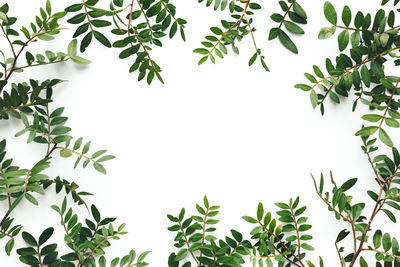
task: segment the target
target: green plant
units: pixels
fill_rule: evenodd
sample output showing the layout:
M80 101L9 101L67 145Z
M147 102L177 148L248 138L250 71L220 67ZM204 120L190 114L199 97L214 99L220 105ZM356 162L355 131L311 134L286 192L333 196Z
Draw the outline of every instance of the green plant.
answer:
M385 127L400 128L398 108L400 104L399 77L385 74L385 65L391 64L400 65L397 52L400 48L399 33L400 26L395 26L395 9L387 13L382 8L373 16L359 12L353 17L351 9L346 6L342 9L341 24L334 6L329 1L324 4L324 15L332 26L322 28L318 37L324 39L333 36L339 29L338 44L340 52L334 64L331 59L326 60L327 76L317 66L313 66L314 74L304 73L311 84L298 84L294 87L310 92L310 97L313 108L320 107L321 113L325 112L324 104L328 97L337 105L352 92L355 96L353 112L359 102L369 107L370 112L362 117L366 121L375 125L361 126L356 135L361 137L362 150L371 166L377 186L365 193L372 199L371 203L357 202L357 196L350 193L360 179L349 179L339 186L330 172L331 186L326 190L326 177L322 173L318 181L313 177L316 192L336 219L346 223L347 227L339 232L334 243L339 259L340 266L354 266L358 264L362 267L371 266L364 257L367 252L375 254L375 261L370 264L377 266L398 266L400 261L399 241L389 233L374 224L376 217L383 213L391 222L397 222L396 210L400 210L399 199L400 155ZM305 251L315 249L307 243L313 237L302 232L310 229L311 225L306 223L307 218L302 215L306 208L298 206L300 198L292 199L287 203L278 203L277 220L273 220L270 212L265 215L263 204L259 204L256 217L243 216L247 222L257 225L246 239L241 232L232 230L233 239L229 236L219 241L212 233L216 229L208 225L218 223L213 219L207 219L216 215L217 206L209 206L207 198L204 198L204 207L196 206L201 216L196 215L185 219L184 208L177 217L167 215L174 224L168 229L177 233L174 240L179 252L170 255L169 266L208 266L243 266L247 260L258 266L273 266L273 259L280 266L316 266L313 262L307 259ZM379 141L392 149L390 155L378 152ZM353 246L349 247L342 246L344 239L351 239ZM319 257L319 266L324 266L323 260ZM371 206L371 214L366 211L368 206ZM383 1L383 6L390 1ZM400 1L393 1L396 6ZM354 18L354 26L350 25ZM284 224L277 227L278 222Z
M0 51L4 58L0 63L4 71L0 73L0 118L4 124L10 119L19 120L24 128L16 133L16 137L27 134L27 143L34 142L44 145L43 156L31 168L21 168L15 165L12 159L6 157L6 140L0 141L0 200L6 204L7 208L1 216L0 225L0 241L5 240L4 246L6 254L10 255L16 245L15 237L19 235L23 227L22 223L17 223L13 216L14 211L19 208L22 202L26 201L38 206L40 199L37 195L44 195L54 184L57 195L64 191L66 196L71 196L75 204L87 206L85 196L92 194L78 190L79 186L75 183L59 177L53 178L46 174L57 151L61 157L77 156L74 168L82 163L83 168L90 164L99 172L106 174L106 170L102 163L114 158L114 156L106 154L107 150L100 150L89 154L92 142L83 142L83 138L78 138L72 142L71 129L65 125L68 119L64 114L64 108L54 108L52 103L53 99L53 90L64 80L58 79L51 79L40 82L32 78L26 82L10 83L14 74L24 72L30 68L69 61L86 66L90 61L77 55L77 40L71 40L65 53L48 51L34 55L29 51L34 43L41 41L52 41L63 29L59 20L66 16L66 11L53 13L51 4L48 0L45 7L40 9L40 13L30 25L15 31L16 18L10 15L8 3L0 6L1 29L9 46L9 52ZM78 216L72 212L72 208L67 208L67 198L65 197L61 206L51 206L60 215L62 227L65 231L65 244L73 252L61 255L57 252L58 244L46 244L53 233L53 227L47 228L37 239L27 231L23 231L21 235L28 246L16 250L22 263L31 266L106 266L105 249L111 245L111 240L118 240L120 236L126 234L123 230L125 223L114 229L113 224L116 218L101 218L100 212L93 204L90 208L92 219L87 218L84 225L78 221ZM111 261L109 266L146 266L145 258L149 252L145 252L137 257L135 251L131 250L129 254ZM25 60L21 59L24 53ZM11 53L10 57L5 55Z
M139 71L138 80L146 78L149 85L153 80L155 76L160 82L164 83L161 74L161 68L151 57L150 52L153 46L162 46L162 39L166 36L173 38L179 30L182 39L185 40L185 36L184 29L187 22L183 19L176 16L176 7L168 0L139 0L141 1L128 0L129 4L124 4L124 0L113 0L110 4L108 9L101 8L99 0L90 0L86 1L78 1L78 3L68 6L65 11L74 15L66 21L71 24L78 25L72 38L77 38L83 36L80 42L80 51L84 52L90 44L94 38L103 45L109 48L113 47L123 49L119 54L119 58L123 59L128 58L133 58L134 62L130 67L129 72ZM115 35L116 41L112 43L107 36L103 34L100 30L107 27L113 27L111 33Z
M215 26L210 28L212 34L205 37L206 40L201 43L203 47L195 49L194 52L203 55L199 62L199 65L210 59L212 63L215 63L215 55L222 59L228 52L227 46L231 47L234 53L239 54L238 42L247 36L251 36L254 46L255 52L250 59L248 65L251 66L259 58L264 70L269 71L264 57L261 52L261 50L257 45L254 32L257 30L252 26L254 14L252 10L261 10L261 5L251 0L213 0L207 0L206 6L213 5L214 9L223 11L228 7L231 17L234 21L221 20L222 27ZM307 24L307 14L301 6L296 0L289 0L285 1L279 1L283 14L273 13L270 18L279 25L271 29L269 35L269 41L278 38L284 47L297 54L299 50L284 29L293 34L298 35L304 34L304 30L298 24ZM198 1L203 3L203 0Z
M265 266L273 266L273 261L277 261L280 267L286 262L286 266L305 266L305 261L310 266L314 266L310 261L306 260L306 252L315 249L307 242L313 237L306 233L312 226L306 223L308 218L304 216L306 206L299 206L300 198L290 199L288 203L275 203L279 210L275 213L279 216L276 220L270 212L265 212L262 202L258 205L255 217L243 216L243 219L254 226L250 233L245 235L236 230L231 230L231 235L219 239L212 233L216 230L215 226L219 221L215 219L219 211L220 206L210 206L207 196L203 198L203 205L196 204L196 208L199 214L185 218L185 209L182 209L178 216L168 215L168 219L174 224L168 230L176 233L174 246L180 249L177 253L172 253L169 258L168 266L173 267L182 266L187 267L192 266L192 260L198 266L243 266L248 259L254 265ZM319 263L323 266L322 258Z

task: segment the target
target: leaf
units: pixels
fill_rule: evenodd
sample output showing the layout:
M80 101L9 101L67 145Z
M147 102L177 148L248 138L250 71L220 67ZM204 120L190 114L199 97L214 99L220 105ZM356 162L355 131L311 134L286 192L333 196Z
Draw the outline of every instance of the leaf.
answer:
M105 46L109 48L111 48L111 44L109 40L101 33L97 31L93 31L93 33L96 39Z
M392 212L386 209L382 209L382 210L388 217L392 222L396 223L396 218Z
M54 228L50 227L43 231L39 238L39 245L43 245L52 235L54 231Z
M364 258L361 256L360 259L360 267L368 267L368 265Z
M390 147L393 147L393 143L391 139L384 129L380 128L379 131L379 137L382 142L386 145Z
M330 27L325 27L320 30L318 37L319 40L320 38L320 40L329 38L335 33L336 29L336 27L334 26Z
M263 204L261 203L259 203L257 210L257 217L258 221L261 221L264 215L264 211Z
M377 122L381 120L382 118L382 116L377 114L369 114L362 116L362 120L363 119L370 122Z
M346 31L343 31L339 34L338 39L339 50L341 51L345 50L349 43L350 38L349 31L345 30Z
M348 231L345 229L343 230L339 233L335 242L337 243L341 241L347 237L350 232L351 231Z
M205 55L209 54L209 51L207 49L203 48L196 48L198 49L194 49L193 52L196 53L202 54Z
M337 23L337 15L336 11L334 7L331 3L327 1L324 5L324 13L325 17L328 21L334 25L338 24Z
M352 17L352 14L350 9L347 5L345 6L344 7L342 13L342 20L344 24L348 27L350 25Z
M306 20L307 19L307 15L303 8L302 9L301 5L296 2L295 2L293 6L293 11L298 15L304 19Z
M7 23L8 21L6 14L2 12L0 12L0 19Z
M318 105L318 97L315 91L316 90L311 90L310 96L310 100L312 104L312 107L315 109Z
M38 244L34 237L30 234L27 232L23 232L22 235L23 240L28 244L32 246L37 246Z
M289 31L295 34L304 34L304 30L301 27L294 23L290 21L285 21L284 24L288 31Z
M341 187L343 193L344 192L345 192L352 188L356 183L358 179L357 178L354 178L350 179L344 183L343 184Z
M253 64L257 58L258 54L257 51L250 59L248 64L249 66L253 65Z
M390 250L391 246L391 238L389 234L387 233L386 232L383 236L382 241L382 245L385 252Z
M91 61L83 58L79 56L71 56L71 60L76 63L82 65L87 65L91 63Z
M69 43L68 47L67 52L68 50L68 55L71 56L76 56L77 52L77 41L78 40L74 39Z
M249 223L254 224L258 222L257 220L251 217L247 216L243 216L242 218Z
M103 165L102 165L99 163L95 162L93 165L95 169L101 173L106 174L106 170Z
M278 37L283 46L290 50L292 52L296 54L298 54L298 50L296 46L292 41L290 38L284 31L280 30L278 33Z
M95 205L91 205L91 207L92 215L96 222L100 222L101 217L100 213Z
M373 242L374 246L376 249L380 247L381 245L382 236L382 232L379 230L378 230L374 233L373 238Z
M11 239L6 243L5 250L7 255L10 256L10 255L15 243L14 239L13 238Z
M356 134L356 136L370 136L374 134L378 129L378 127L376 126L367 126L369 127L365 127L359 130Z

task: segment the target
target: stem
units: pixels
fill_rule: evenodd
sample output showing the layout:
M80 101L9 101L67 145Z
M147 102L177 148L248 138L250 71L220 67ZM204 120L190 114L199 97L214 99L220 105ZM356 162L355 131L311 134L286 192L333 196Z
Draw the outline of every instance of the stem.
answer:
M37 253L39 264L41 267L45 266L43 265L40 253L40 247L38 244L37 249Z
M369 62L373 61L378 58L396 50L400 49L400 46L396 46L396 47L389 49L373 57L364 59L361 63L353 66L345 70L344 73L343 73L339 75L332 75L324 78L319 81L313 85L311 89L314 90L316 86L317 86L321 83L332 78L338 78L343 76L346 74L351 73L351 70L356 69L357 69L361 66L366 64Z
M354 256L349 266L349 267L353 267L356 260L363 249L363 247L367 233L374 219L379 212L382 207L382 204L380 204L381 200L382 192L383 194L384 187L390 180L394 178L395 174L391 176L386 178L384 182L380 187L380 188L377 200L374 208L368 223L362 235L359 247Z
M81 261L79 255L80 255L78 251L76 250L75 245L72 241L72 239L68 230L65 224L64 219L62 214L60 212L61 220L61 224L62 224L67 236L71 241L73 249L77 257L78 263L78 267L81 263Z
M246 0L246 4L242 13L240 17L236 22L236 23L231 26L227 31L223 33L221 37L215 44L211 50L209 51L208 55L209 57L216 48L222 41L222 40L230 31L241 23L246 14L247 9L250 3L250 0Z
M8 35L4 29L4 28L1 24L1 28L9 44L11 49L15 59L16 56L16 53L13 45Z
M145 11L143 9L141 3L140 5L140 1L137 1L138 5L144 16L146 21L146 23L148 26L150 30L150 38L152 41L153 37L153 31L149 20L147 16Z
M254 35L253 30L246 15L244 17L246 21L246 23L249 29L249 31L251 35L253 42L256 52L258 52L258 48L256 43Z
M61 60L51 62L41 63L34 64L30 65L28 65L21 67L14 68L13 71L27 68L31 67L40 66L46 65L59 63L68 61L71 58L69 57Z
M340 260L341 266L344 267L342 260L342 256L341 255L338 247L336 241L335 243L335 247Z
M110 236L105 238L92 250L91 251L88 256L84 259L80 265L82 267L84 264L92 255L102 244L112 238L118 234L118 233L119 232L115 233Z
M290 261L297 266L300 266L305 267L305 266L302 262L299 256L298 258L277 236L264 225L259 221L258 222L262 228L270 233L274 238L278 240L278 241L293 257L298 260L299 264L296 263L291 261L290 259L286 258L286 259Z
M382 254L393 257L399 259L400 259L400 256L392 254L389 253L384 251L380 251L376 249L373 249L365 248L361 250L364 251L368 251Z
M292 216L294 221L296 234L298 242L298 258L300 258L301 249L300 245L301 246L300 236L299 233L298 226L295 214L293 209L292 207L290 208L291 214Z
M383 115L380 123L379 128L381 128L388 112L390 108L391 103L392 105L393 98L396 92L397 92L398 86L400 82L400 78L399 78L395 86L394 87L390 97L387 105L385 109L385 111Z
M363 138L363 142L365 146L365 147L367 150L365 153L367 156L369 162L373 170L378 181L380 186L382 186L382 182L380 178L377 170L374 165L374 163L372 159L369 151L368 150L367 143Z
M283 17L282 18L282 19L278 27L278 29L282 29L281 28L284 22L286 17L296 2L298 0L294 0L288 8Z
M185 242L189 250L190 246L189 241L188 242L187 235L185 233L181 223L181 221L179 221L179 223L180 229L185 239ZM190 253L192 257L195 261L197 265L197 266L201 266L200 262L198 260L193 253L193 252L190 251Z
M87 19L91 32L94 32L94 30L89 16L85 1L83 0L82 0L82 4L84 8L85 15Z
M203 247L205 241L206 227L206 221L208 216L209 208L207 208L207 209L204 216L203 229L202 238L201 247ZM202 251L200 254L200 258L202 255Z
M57 148L57 143L54 143L54 145L52 149L48 151L48 152L45 157L46 158L50 157L50 156Z
M16 64L20 55L21 55L25 48L26 47L27 47L29 43L35 39L37 37L47 33L51 31L47 31L41 32L43 29L43 25L39 30L37 34L29 38L25 43L25 45L21 47L20 51L14 56L14 59L13 64L10 71L9 71L8 75L6 75L4 80L6 80L7 81L15 70ZM51 16L45 21L47 22L53 17ZM3 89L0 89L0 94L2 90Z

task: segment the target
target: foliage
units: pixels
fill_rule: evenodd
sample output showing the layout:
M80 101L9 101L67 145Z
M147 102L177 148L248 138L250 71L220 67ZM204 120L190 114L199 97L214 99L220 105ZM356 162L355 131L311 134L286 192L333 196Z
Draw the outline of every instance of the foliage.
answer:
M331 3L325 2L324 13L327 20L333 25L322 29L319 35L319 39L330 38L337 30L341 31L337 38L340 53L336 58L335 65L330 59L326 59L326 67L328 75L324 74L318 66L312 66L315 74L305 73L306 77L312 85L304 84L298 84L294 87L310 92L311 102L314 108L320 106L321 113L324 114L324 103L328 97L335 103L340 104L342 98L348 98L352 92L356 97L353 106L353 112L359 103L366 105L372 111L377 111L377 113L368 113L362 117L369 125L360 129L355 135L360 136L371 136L377 133L381 141L392 148L393 142L384 127L400 128L400 115L398 111L399 105L397 97L400 78L385 74L385 64L389 63L389 59L393 59L396 66L399 62L397 52L400 48L399 37L399 26L395 26L395 11L390 11L387 15L383 9L378 10L374 17L370 14L365 14L361 12L357 12L353 20L354 27L350 27L353 18L351 9L345 5L342 11L343 26L338 23L337 12Z
M85 197L92 193L78 190L80 185L59 177L53 178L46 174L52 163L56 150L62 158L76 156L75 167L82 163L83 168L90 164L99 172L107 174L103 162L114 159L113 155L106 154L107 150L99 150L89 155L91 142L83 142L83 138L74 139L70 134L72 129L66 126L67 118L62 107L54 108L52 104L54 87L65 81L56 78L40 81L31 78L26 81L15 83L10 82L14 74L25 72L30 68L70 61L77 64L86 65L91 62L77 54L77 40L71 40L65 52L46 51L34 55L29 51L34 43L53 40L63 29L58 21L68 14L64 11L53 13L50 1L47 1L45 7L39 9L40 13L29 26L16 30L15 25L17 18L10 15L8 3L0 7L1 29L9 46L10 57L6 56L7 52L0 51L4 59L0 63L4 71L0 73L0 117L2 124L12 119L20 122L23 128L14 135L18 137L27 134L27 143L33 142L42 144L46 147L43 154L32 167L22 168L14 164L13 159L7 157L6 139L0 142L0 200L6 208L0 220L0 237L7 255L10 255L16 246L16 238L24 227L13 215L15 210L25 201L37 206L40 200L38 196L43 195L54 185L56 193L71 197L74 203L88 207ZM92 204L90 209L92 218L85 219L85 225L78 220L78 215L73 212L72 208L67 208L66 196L61 206L51 206L60 215L62 227L65 231L64 242L72 252L60 256L58 250L59 244L54 243L48 244L48 240L52 237L54 231L53 227L46 228L37 239L25 228L21 235L27 246L15 249L21 262L30 266L67 266L106 266L105 249L111 245L111 240L117 240L125 233L123 224L114 229L113 223L117 218L102 218L97 208ZM136 257L136 251L132 250L121 258L112 259L108 266L147 266L145 259L149 252L145 252ZM24 53L25 59L21 59Z
M163 83L160 66L152 59L150 52L154 46L162 46L162 41L166 35L172 39L179 30L182 39L185 40L185 35L184 30L186 22L185 20L176 16L176 7L168 0L140 0L136 1L130 0L128 5L124 6L124 0L113 0L110 4L108 9L101 8L99 0L87 0L70 5L64 10L70 15L67 22L77 26L72 38L80 38L80 51L85 52L94 38L104 46L108 48L114 47L122 50L119 55L120 59L132 58L133 63L130 68L129 72L139 71L138 80L146 79L148 84L151 84L155 76ZM111 33L115 36L115 40L113 44L103 32L103 28L112 27ZM134 5L137 5L136 10L134 10Z
M44 153L33 166L20 168L7 156L6 140L0 141L0 199L7 207L0 222L0 237L6 253L10 255L16 246L16 237L20 235L27 245L15 249L21 262L31 266L107 266L106 249L125 233L123 223L114 228L116 217L102 217L96 206L87 204L85 197L92 193L79 190L77 183L59 177L53 178L46 174L57 151L62 158L76 156L74 167L91 165L99 172L107 174L103 162L116 158L104 149L89 153L92 142L70 136L72 129L66 125L68 120L63 107L53 107L53 91L64 80L56 78L40 81L22 76L24 82L11 82L15 74L25 74L30 68L69 62L86 65L92 62L78 54L86 51L95 40L104 46L120 48L120 59L130 58L132 62L129 72L138 72L138 81L145 79L150 85L155 77L163 83L160 66L153 60L150 53L155 46L161 47L165 36L172 38L179 34L184 41L186 20L177 16L176 7L168 0L143 0L133 1L113 0L106 9L98 0L87 0L72 4L60 12L53 12L51 4L48 0L32 23L16 30L17 18L10 15L8 3L0 7L1 29L10 51L0 51L2 56L0 78L0 117L2 124L12 120L20 122L22 128L15 136L26 135L28 143L34 142L45 145ZM318 39L328 39L338 32L337 38L339 53L335 60L326 59L326 73L314 64L312 73L304 73L309 82L295 85L298 89L310 92L310 98L313 108L320 107L321 114L325 113L325 100L329 97L333 103L339 104L354 93L353 112L360 102L371 110L362 116L364 123L355 134L361 138L361 147L372 169L376 186L366 193L372 200L372 214L366 213L369 203L359 202L351 192L357 185L358 178L349 179L339 186L331 173L329 179L331 184L328 189L325 177L322 173L318 181L313 177L316 193L336 219L344 222L348 226L339 232L334 243L342 266L369 266L363 254L369 252L375 254L374 266L397 266L400 260L399 243L394 235L373 224L377 215L384 214L390 222L397 222L396 212L400 209L400 171L400 155L386 127L400 128L399 77L388 74L388 64L400 65L398 51L400 47L399 26L395 26L396 12L380 9L373 15L353 11L347 6L343 7L340 18L333 4L326 1L323 12L330 25L321 29ZM324 266L323 258L311 259L307 253L314 250L310 231L312 227L304 213L307 208L301 205L299 197L289 199L288 203L276 202L276 216L264 210L264 204L258 204L255 216L243 216L244 220L253 226L247 232L232 229L229 235L219 239L215 233L220 206L212 205L205 196L202 204L196 204L197 214L188 217L184 208L177 216L167 215L172 224L168 230L174 233L175 250L168 259L169 267L210 266L242 266L249 262L254 266L309 266ZM198 0L215 9L228 13L230 18L210 28L211 32L194 52L202 55L199 65L209 60L215 64L216 57L224 58L229 48L239 54L238 43L247 36L251 36L255 51L249 61L249 67L258 59L265 70L269 71L265 59L255 41L254 18L261 5L249 0ZM55 232L53 227L46 228L37 238L13 218L13 212L25 200L34 205L39 205L39 195L46 194L53 184L56 193L64 196L62 204L51 207L59 215L61 227L65 231L64 240L70 253L59 255L59 244L49 242ZM283 46L297 55L298 49L292 39L293 35L304 35L302 25L307 23L307 13L296 0L278 1L283 13L272 14L271 19L276 25L269 30L269 40L279 39ZM64 52L46 51L34 54L30 51L33 44L52 40L65 29L62 19L75 26L73 37ZM138 255L132 249L128 254L110 261L109 266L148 266L145 261L148 251ZM85 206L90 212L90 216L82 221L66 201L69 195L76 204ZM380 142L392 149L390 154L378 151ZM349 248L343 246L343 240L351 238L353 246ZM104 30L111 26L112 40ZM385 5L393 1L383 0L380 4ZM399 0L393 0L395 8Z
M372 200L372 212L369 216L367 212L367 203L353 201L357 198L347 192L357 184L359 179L355 178L350 179L338 186L331 172L330 176L331 188L325 189L325 178L322 173L318 183L313 176L316 192L337 220L341 220L347 223L348 227L339 232L335 243L341 266L354 266L358 263L363 267L370 266L362 254L368 252L375 253L375 266L397 266L400 258L398 240L379 228L373 229L373 223L378 214L385 214L389 221L397 222L396 210L400 210L399 202L399 181L400 155L385 127L399 128L399 88L400 77L389 75L386 66L391 62L398 66L399 32L399 26L395 26L396 13L393 9L387 13L382 9L378 10L374 15L357 12L355 16L349 7L345 6L342 10L341 20L343 24L339 22L338 15L332 3L326 2L324 6L324 14L331 26L322 28L319 34L319 39L329 38L339 31L337 38L340 52L334 63L330 59L326 59L326 68L328 75L324 74L318 66L314 65L313 70L315 74L305 73L305 77L309 80L310 84L298 84L294 87L310 92L310 97L313 108L320 106L321 113L324 114L324 105L328 95L333 103L339 104L353 93L355 97L351 111L355 111L359 102L368 107L370 111L361 118L369 124L366 126L362 125L355 135L361 137L363 151L372 169L377 186L366 193ZM385 145L391 147L392 155L378 154L378 139ZM352 238L353 248L341 247L342 241L349 236ZM384 0L382 6L390 1ZM399 3L395 0L394 5Z
M284 264L298 266L312 265L311 261L306 260L306 252L315 249L307 242L313 238L306 232L312 228L304 214L306 207L300 205L300 198L290 199L288 203L276 203L278 217L274 218L271 212L265 212L263 204L259 203L255 217L243 216L244 220L253 225L253 229L248 234L244 234L236 230L231 230L231 235L219 240L212 232L216 231L215 225L220 221L215 219L219 212L220 207L210 205L207 197L204 197L203 205L195 204L198 214L185 218L185 209L181 210L178 216L168 215L168 219L174 224L168 230L176 233L174 240L179 251L170 255L168 263L170 267L184 266L189 267L194 261L197 266L243 266L248 259L253 265L264 266L273 266L273 261L277 262L280 267ZM322 258L319 263L323 264Z
M128 233L123 231L125 224L121 224L116 230L112 224L117 218L101 218L101 214L93 204L91 208L93 219L85 219L86 227L78 221L78 216L73 213L72 209L67 207L66 197L61 206L52 205L52 209L56 211L61 217L61 225L65 231L65 242L72 252L59 256L56 243L46 244L53 234L54 230L52 227L46 228L36 240L29 232L23 232L22 237L28 246L18 249L17 252L20 256L19 258L22 263L32 266L90 266L106 266L107 262L106 258L103 256L105 248L110 246L110 240L118 240L120 236ZM149 252L142 253L136 260L136 252L132 249L129 253L121 258L117 257L111 261L110 266L115 266L118 264L125 267L132 266L147 266L147 263L143 261ZM97 262L95 256L100 256Z
M210 59L212 63L216 63L215 56L222 58L228 53L227 47L231 47L234 53L239 54L238 44L245 36L250 35L252 39L255 51L249 61L248 65L251 66L258 58L266 71L270 71L265 62L265 57L261 54L261 49L257 46L254 32L257 30L252 26L253 20L254 10L261 10L261 5L251 0L241 0L239 1L231 0L228 6L228 0L215 0L213 6L215 10L219 9L223 12L229 6L229 11L231 14L232 21L221 20L221 27L215 26L210 28L212 34L205 36L206 40L201 43L203 47L195 49L194 52L203 55L199 62L199 65ZM304 34L304 30L298 24L307 24L307 14L301 6L296 0L289 0L285 1L279 1L280 6L284 14L273 13L270 18L279 25L271 29L269 35L269 41L278 38L284 47L297 54L298 50L296 46L289 36L285 31L285 29L292 34L299 35ZM207 0L206 6L211 6L214 0Z

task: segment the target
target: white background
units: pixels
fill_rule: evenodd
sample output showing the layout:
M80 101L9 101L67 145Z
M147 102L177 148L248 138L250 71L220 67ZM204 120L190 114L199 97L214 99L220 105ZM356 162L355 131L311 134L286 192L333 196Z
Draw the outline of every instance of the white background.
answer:
M266 73L258 63L249 68L246 63L254 52L250 38L240 43L241 56L231 54L213 65L209 62L200 67L196 65L200 57L192 52L209 32L209 28L228 15L215 12L194 0L176 0L177 14L189 21L186 29L187 43L178 39L164 40L164 47L154 49L152 55L162 68L166 86L155 81L152 86L136 82L136 74L127 73L131 62L118 60L118 49L107 49L94 43L83 56L94 61L89 67L80 67L70 63L30 70L13 76L14 81L22 81L32 77L40 80L57 77L69 81L55 90L53 107L65 106L73 136L92 140L92 149L107 149L118 158L106 163L107 175L102 175L90 168L72 170L74 159L62 159L56 156L49 174L76 181L84 191L95 193L95 197L88 197L86 202L96 204L104 216L117 216L120 222L126 222L129 235L118 241L106 253L111 256L125 255L132 247L139 252L153 250L148 259L152 266L166 266L168 256L173 250L173 235L165 229L170 225L166 217L167 213L177 214L184 205L189 213L195 212L194 206L206 193L211 203L222 205L217 235L222 238L233 228L248 234L252 227L240 218L244 215L254 215L258 202L263 202L266 209L275 211L274 202L284 201L300 195L302 204L309 206L307 213L314 237L312 244L316 249L309 257L315 262L319 254L324 257L326 266L340 266L333 243L337 234L346 224L335 220L314 192L310 174L328 173L332 170L339 184L351 177L360 178L354 201L365 201L372 204L364 191L376 188L371 170L360 148L361 142L354 134L361 126L361 116L365 110L361 106L355 113L351 113L352 100L344 100L342 105L327 104L324 118L317 110L312 110L308 94L293 88L293 84L306 82L303 73L312 71L313 63L323 67L326 57L334 58L338 53L336 38L320 41L316 38L320 28L329 24L323 16L323 0L300 1L310 18L303 37L293 37L301 53L297 57L281 46L277 40L267 42L268 31L275 24L267 17L279 9L278 1L268 1L256 15L256 37L272 73ZM25 202L12 216L29 231L37 236L48 226L55 226L57 235L52 241L60 243L62 248L63 235L57 214L48 207L52 204L61 204L62 195L56 195L52 191L41 197L39 208ZM19 121L10 120L1 122L0 135L8 140L8 156L15 159L15 163L27 169L46 153L44 145L26 144L26 136L17 138L12 136L23 126ZM33 19L43 1L12 0L10 14L16 15L25 23ZM349 4L353 10L373 11L380 7L380 1L354 1L334 0L334 4L341 10L344 4ZM50 48L54 51L64 50L73 32L72 28L63 33L56 42L49 43L47 47L32 45L32 51L40 52ZM21 267L14 252L10 258L1 253L0 266ZM394 225L381 215L377 223L396 230ZM63 8L73 2L57 0L53 7ZM74 210L85 216L89 215L84 208L74 206ZM10 53L3 41L1 49ZM18 239L17 247L24 243ZM365 216L371 214L368 207Z

